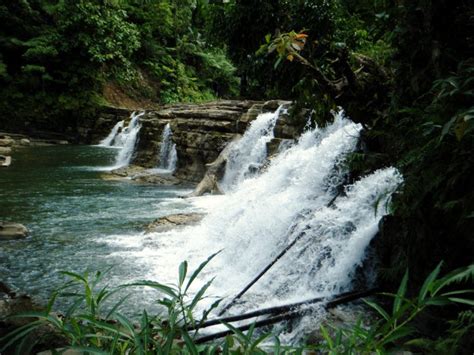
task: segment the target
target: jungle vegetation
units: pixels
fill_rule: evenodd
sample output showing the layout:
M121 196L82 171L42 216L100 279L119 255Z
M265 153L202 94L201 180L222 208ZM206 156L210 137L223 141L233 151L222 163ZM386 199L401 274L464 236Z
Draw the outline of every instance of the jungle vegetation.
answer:
M228 1L208 0L2 0L0 4L0 100L1 128L18 130L55 128L72 134L79 120L93 116L100 105L110 105L108 90L120 91L139 105L205 101L217 98L268 99L278 98L295 100L296 106L314 108L314 120L323 125L330 110L341 104L353 119L366 127L360 150L350 156L349 161L354 178L379 167L394 165L402 171L405 181L402 191L394 198L393 214L383 221L377 248L379 256L379 280L382 288L395 293L408 267L411 281L406 293L413 297L424 284L425 276L444 259L443 273L471 264L474 253L474 191L473 186L474 156L474 4L468 0L232 0ZM473 317L465 317L453 328L443 320L430 327L432 338L441 337L452 329L472 329ZM467 310L451 305L431 314L434 319L442 320Z

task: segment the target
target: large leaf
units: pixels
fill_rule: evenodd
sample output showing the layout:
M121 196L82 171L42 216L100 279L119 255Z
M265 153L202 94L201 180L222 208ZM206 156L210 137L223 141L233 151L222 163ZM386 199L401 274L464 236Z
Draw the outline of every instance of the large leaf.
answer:
M187 272L187 270L188 266L187 261L184 261L180 264L179 269L179 285L180 287L183 285Z
M200 273L204 268L215 256L219 254L222 250L221 250L217 252L208 257L208 259L199 265L199 266L191 275L190 279L189 279L185 289L184 292L185 294L193 282Z
M406 293L408 280L409 276L408 270L406 270L406 271L401 282L394 301L393 306L392 314L395 315L399 312L401 305Z
M436 279L438 276L442 266L443 262L441 261L436 267L428 276L425 280L421 288L418 296L418 300L419 304L423 303L430 289L434 297L435 294L433 292L433 284Z
M172 287L153 281L144 280L140 280L140 281L133 282L133 283L120 286L121 288L137 286L143 286L152 288L161 292L175 299L179 297L177 293Z

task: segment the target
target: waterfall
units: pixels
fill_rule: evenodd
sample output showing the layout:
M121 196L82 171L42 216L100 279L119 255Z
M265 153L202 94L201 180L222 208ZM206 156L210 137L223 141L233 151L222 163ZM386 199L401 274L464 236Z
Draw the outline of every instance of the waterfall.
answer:
M391 195L403 181L400 174L394 167L379 170L346 187L343 193L338 192L347 179L347 170L343 160L356 148L361 128L339 112L335 114L334 122L326 127L318 127L305 131L295 144L280 152L260 174L247 175L251 147L240 146L229 171L234 175L233 188L225 195L193 198L193 207L208 210L207 214L200 224L182 229L139 236L135 238L115 236L109 242L124 248L119 257L128 257L134 265L140 259L140 270L147 270L144 277L170 283L175 282L176 269L181 260L187 260L193 269L207 257L218 250L223 250L206 268L197 281L194 291L215 276L214 282L207 292L212 296L232 297L240 291L292 241L298 236L303 236L242 298L229 312L237 314L256 309L300 301L315 297L332 295L353 289L358 270L364 265L370 267L367 252L370 242L377 232L380 219L387 214ZM259 137L241 139L258 145L270 135L278 112L260 117L247 131L261 132ZM316 329L318 320L311 316L306 316L293 325L293 332L285 336L284 341L293 342L296 337L304 336L304 329ZM203 307L215 301L211 296ZM246 148L249 155L241 154Z
M107 137L100 142L99 145L99 146L108 147L114 146L115 140L116 137L119 131L119 130L123 129L124 123L124 121L119 121L113 128Z
M267 143L271 141L274 137L273 131L280 114L282 108L280 107L274 112L260 114L252 123L239 141L232 143L228 156L225 173L220 186L226 191L230 191L241 182L248 177L253 175L262 165L265 161L267 156Z
M123 129L119 134L117 134L114 140L113 146L121 148L116 158L115 164L115 168L121 167L128 166L132 158L137 140L138 134L141 128L141 124L139 122L139 118L144 115L144 112L137 114L134 111L131 116L131 119L127 127Z
M160 151L160 155L159 157L160 161L159 168L168 171L172 172L176 169L177 157L176 144L172 140L172 131L169 123L167 123L163 130Z

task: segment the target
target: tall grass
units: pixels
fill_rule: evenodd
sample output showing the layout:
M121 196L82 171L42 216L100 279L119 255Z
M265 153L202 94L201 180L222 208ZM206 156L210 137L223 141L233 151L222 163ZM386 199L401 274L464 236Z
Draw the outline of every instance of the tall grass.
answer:
M70 349L89 354L262 354L270 352L276 354L301 354L311 350L326 354L383 354L399 349L408 349L412 347L433 347L433 342L420 338L413 324L416 317L429 307L459 304L470 307L474 306L474 301L468 297L474 289L454 290L451 286L474 279L474 265L454 271L440 278L441 263L428 275L416 298L407 298L408 271L405 275L396 294L381 294L393 300L391 309L386 309L373 301L365 300L366 304L377 312L379 319L367 328L361 322L343 327L321 326L320 331L323 340L317 345L296 347L281 345L278 337L268 333L256 332L254 325L246 333L229 324L225 324L234 334L212 344L197 345L199 327L220 304L221 299L216 300L198 316L196 310L197 306L203 299L212 281L208 282L196 292L190 293L190 287L207 264L214 258L214 253L195 270L188 275L188 264L184 261L179 267L177 285L167 285L152 281L140 281L111 288L100 285L106 273L82 274L63 272L70 280L53 294L44 311L24 313L13 317L30 318L31 322L15 330L0 340L0 352L8 351L19 354L28 354L41 339L37 335L38 328L47 326L50 331L65 339L65 346L59 352ZM166 311L159 315L150 315L144 310L138 321L132 321L119 311L126 305L128 294L110 303L116 294L135 287L146 287L159 291L163 298L156 300ZM443 339L444 349L454 349L466 330L474 328L474 317L469 316L473 311L463 311L461 320L470 324L467 328L460 327L459 322L454 327L451 341ZM54 313L53 308L58 298L70 298L70 305L64 314Z

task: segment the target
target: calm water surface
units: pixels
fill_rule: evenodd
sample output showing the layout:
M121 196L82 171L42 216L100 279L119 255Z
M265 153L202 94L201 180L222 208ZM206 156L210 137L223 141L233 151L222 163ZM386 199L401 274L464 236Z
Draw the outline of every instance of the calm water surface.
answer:
M157 217L191 208L188 202L178 197L188 191L183 188L143 185L122 181L106 181L101 179L102 167L112 166L118 150L91 146L53 146L49 147L28 147L15 152L12 166L0 170L0 220L25 224L31 231L31 236L23 240L0 242L0 280L17 290L28 293L38 300L45 301L53 289L65 280L59 271L64 270L80 272L87 270L104 270L110 266L114 266L109 277L110 283L120 283L120 279L140 278L142 272L139 260L120 257L121 253L116 253L118 246L106 241L116 235L128 235L132 238L143 231L145 225Z

